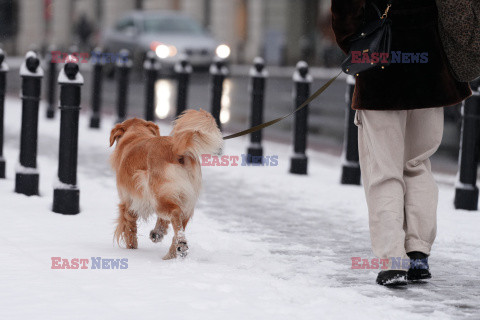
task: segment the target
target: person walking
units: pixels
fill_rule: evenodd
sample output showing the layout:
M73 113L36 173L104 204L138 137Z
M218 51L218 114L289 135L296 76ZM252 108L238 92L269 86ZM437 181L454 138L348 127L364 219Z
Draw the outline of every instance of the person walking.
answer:
M78 36L79 41L80 45L82 51L88 51L91 49L90 46L90 38L93 32L93 28L86 14L84 12L80 17L78 22L76 26L76 33Z
M383 68L369 69L357 75L351 108L356 109L355 123L358 127L359 158L369 215L369 226L373 253L380 259L389 259L388 269L379 272L376 282L381 285L406 285L408 280L421 280L430 278L428 259L436 234L436 216L438 201L438 189L431 170L430 157L437 151L442 139L444 118L443 107L455 105L471 95L471 90L468 83L458 81L454 78L441 42L438 29L438 11L434 0L393 0L388 16L391 21L391 51L405 58L399 63L393 63ZM388 0L332 0L332 25L338 46L347 54L349 50L349 41L365 23L379 18L371 2L383 12L387 8ZM421 63L408 57L420 53L428 60ZM411 262L406 265L402 261Z

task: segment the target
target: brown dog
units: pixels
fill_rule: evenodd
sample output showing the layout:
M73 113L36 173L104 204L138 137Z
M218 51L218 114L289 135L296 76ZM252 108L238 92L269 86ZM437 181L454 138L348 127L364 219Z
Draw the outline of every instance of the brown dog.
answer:
M169 252L165 255L164 259L176 258L177 254L183 257L187 254L188 247L184 232L188 221L192 217L201 186L201 178L200 155L220 152L223 145L222 135L213 118L208 112L201 110L188 110L175 121L173 130L170 136L160 136L159 128L154 123L135 118L127 120L117 125L112 129L110 137L110 147L117 141L116 147L111 157L111 164L116 173L117 188L120 199L118 224L115 231L115 238L119 244L122 240L127 247L133 249L137 248L137 221L139 217L146 219L153 213L157 213L157 220L155 228L150 232L150 239L154 242L160 242L166 233L170 222L175 233Z

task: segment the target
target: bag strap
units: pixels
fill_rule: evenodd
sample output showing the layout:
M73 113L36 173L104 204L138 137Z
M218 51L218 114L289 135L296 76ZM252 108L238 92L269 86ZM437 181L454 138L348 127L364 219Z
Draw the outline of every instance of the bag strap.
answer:
M387 18L388 14L393 2L393 0L390 0L387 2L387 6L383 14L380 18L380 19L384 19Z
M370 2L371 6L374 8L377 13L378 17L381 18L382 14L378 7L372 2Z
M387 6L383 14L381 12L377 6L371 0L370 3L373 8L374 8L377 13L378 17L383 20L385 18L388 16L388 11L389 13L390 8L392 5L393 0L389 0L387 3Z

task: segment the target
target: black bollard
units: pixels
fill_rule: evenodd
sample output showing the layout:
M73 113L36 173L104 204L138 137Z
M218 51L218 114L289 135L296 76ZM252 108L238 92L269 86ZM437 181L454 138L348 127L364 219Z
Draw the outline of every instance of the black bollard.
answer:
M91 60L90 60L93 65L92 97L91 98L92 110L89 127L92 128L100 128L101 107L102 99L103 72L104 61L102 57L102 50L99 48L95 48L92 52Z
M220 118L221 106L223 90L223 83L225 79L228 74L228 70L224 63L223 59L216 57L214 61L210 67L210 73L212 77L212 85L211 89L212 94L211 99L211 113L215 120L220 130L222 129Z
M54 187L53 208L53 212L70 215L79 213L79 190L77 186L77 162L78 140L79 117L81 94L81 87L84 82L83 78L79 71L78 59L71 55L67 60L58 77L58 82L60 86L60 114L61 112L59 151L58 184Z
M308 159L305 153L307 144L308 122L308 105L295 114L294 125L294 154L291 159L290 173L299 174L307 174ZM297 62L296 70L293 77L293 80L295 84L294 95L294 107L295 109L307 100L310 95L310 86L313 80L308 71L308 64L303 61Z
M341 184L360 185L361 177L358 148L358 128L354 125L355 111L351 107L354 88L355 86L355 78L352 76L348 76L347 79L346 104L345 130L344 143L344 148L342 156L342 167Z
M29 51L26 55L25 60L20 69L20 75L22 78L22 87L21 91L22 105L22 120L21 135L20 154L19 159L20 163L16 171L15 192L30 196L39 194L39 174L37 170L37 147L38 125L38 116L41 88L41 82L44 74L43 69L39 66L40 62L35 52Z
M128 84L130 71L132 66L132 62L129 57L129 50L123 49L119 52L119 56L116 65L117 69L116 73L118 76L117 81L117 118L116 122L119 123L123 122L126 118L127 112L128 88Z
M54 57L52 52L56 50L54 46L49 46L49 51L47 55L48 59L47 85L47 105L48 103L46 114L47 119L53 119L55 115L56 101L56 88L57 66L57 62Z
M460 146L459 161L459 172L457 176L458 180L456 184L455 193L454 205L456 209L473 210L478 210L478 204L479 190L476 185L477 179L477 174L480 139L480 95L478 82L471 82L473 94L471 97L464 101L462 107L462 116L463 114Z
M146 77L145 94L145 120L150 121L154 121L155 117L155 84L158 77L158 73L160 69L160 64L157 60L155 52L151 51L147 51L147 56L145 60L143 65L145 72Z
M192 72L192 67L189 62L187 56L183 55L178 63L175 64L174 70L176 74L177 80L177 101L176 116L180 115L184 110L185 112L187 104L188 96L188 88L190 75Z
M250 70L251 83L249 88L251 95L251 104L250 125L251 127L259 125L263 123L264 103L264 96L266 79L269 73L265 69L265 65L264 60L260 57L256 57L254 60L254 65ZM247 150L247 162L251 163L262 164L263 148L261 144L262 140L262 130L259 130L250 134L250 144Z
M2 179L6 177L6 162L3 156L4 131L4 108L6 88L6 76L9 69L7 64L4 62L5 54L1 48L0 51L0 178Z

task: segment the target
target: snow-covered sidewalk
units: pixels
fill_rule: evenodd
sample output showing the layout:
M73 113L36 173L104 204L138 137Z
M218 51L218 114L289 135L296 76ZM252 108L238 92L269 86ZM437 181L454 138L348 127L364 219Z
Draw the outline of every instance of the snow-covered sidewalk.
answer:
M47 122L40 111L39 142L40 197L28 197L14 193L15 164L18 157L21 105L18 99L9 98L6 102L6 138L7 180L0 180L0 218L4 226L0 238L3 244L0 250L0 319L311 319L447 319L465 317L478 318L480 313L480 246L480 216L478 212L455 211L452 204L454 177L437 175L440 186L438 235L430 260L433 279L429 282L395 290L377 286L374 282L378 270L352 270L351 257L373 258L370 248L366 205L361 187L339 185L340 159L320 153L310 152L309 176L289 175L290 146L271 143L264 143L265 154L278 156L278 166L260 167L203 167L204 189L193 219L186 230L190 251L186 259L167 261L161 259L168 249L172 232L159 244L153 244L148 236L155 222L139 223L139 250L126 250L113 244L114 221L117 215L117 197L114 178L108 163L108 137L114 118L103 118L102 130L90 131L86 115L81 116L79 150L79 178L81 213L75 216L64 216L51 212L53 188L57 169L59 118ZM52 257L87 259L128 259L128 269L91 270L91 261L88 269L52 270ZM247 140L242 138L227 141L224 154L239 156L246 151ZM161 133L166 136L170 129L168 123L161 123Z

